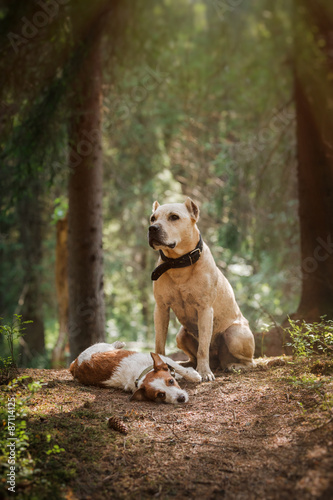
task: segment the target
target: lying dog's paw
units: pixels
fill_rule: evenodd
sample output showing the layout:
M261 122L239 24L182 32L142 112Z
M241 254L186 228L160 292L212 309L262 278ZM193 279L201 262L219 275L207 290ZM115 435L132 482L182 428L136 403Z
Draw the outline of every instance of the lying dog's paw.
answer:
M202 377L201 376L194 368L191 367L186 369L186 379L192 382L200 382L202 381Z

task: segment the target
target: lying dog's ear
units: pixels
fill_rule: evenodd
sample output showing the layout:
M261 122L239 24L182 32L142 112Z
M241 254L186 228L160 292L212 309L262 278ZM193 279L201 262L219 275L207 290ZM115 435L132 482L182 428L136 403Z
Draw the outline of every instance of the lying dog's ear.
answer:
M190 198L188 197L185 202L185 205L187 209L191 216L191 218L197 222L199 218L199 208L197 204Z
M160 205L158 202L159 201L154 201L152 208L152 212L155 212Z
M159 355L154 353L150 353L154 363L154 371L156 372L160 370L163 370L168 371L168 367L166 363L161 359Z
M136 400L137 401L145 401L149 399L146 397L144 388L140 388L135 391L130 398L130 401Z

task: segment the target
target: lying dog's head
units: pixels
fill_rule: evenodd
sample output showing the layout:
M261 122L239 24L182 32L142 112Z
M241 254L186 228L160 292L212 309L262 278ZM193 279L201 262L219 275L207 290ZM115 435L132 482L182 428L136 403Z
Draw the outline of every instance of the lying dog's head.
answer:
M149 372L139 384L139 388L135 391L131 397L131 400L148 400L160 403L170 403L174 404L179 403L184 403L188 401L188 396L187 392L181 389L177 382L170 373L167 364L162 360L158 354L151 353L154 363L154 367L153 371Z
M148 235L149 245L156 250L174 250L175 253L181 254L193 248L197 244L198 234L198 230L196 224L199 218L199 207L188 197L184 203L177 203L160 205L157 201L154 202L152 215L150 219L151 224L149 228Z

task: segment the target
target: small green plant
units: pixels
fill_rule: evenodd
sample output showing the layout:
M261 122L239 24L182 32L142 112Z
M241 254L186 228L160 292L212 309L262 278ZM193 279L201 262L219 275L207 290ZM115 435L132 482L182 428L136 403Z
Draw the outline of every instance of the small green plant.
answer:
M321 407L324 411L328 411L331 417L333 417L333 394L325 393L323 395L323 401Z
M64 448L60 448L58 444L54 444L52 448L51 448L46 451L45 450L46 455L58 454L64 452L65 452L65 450ZM47 434L46 439L47 443L50 443L52 438L50 434Z
M0 435L0 484L12 493L18 493L22 484L27 483L37 485L43 490L51 490L52 486L45 477L40 479L41 470L54 462L54 458L66 450L53 442L51 434L40 432L36 435L32 433L27 424L27 419L29 415L29 407L34 404L33 396L44 386L43 381L33 381L27 376L22 376L8 383L4 390L0 399L0 424L3 431ZM43 454L39 457L34 452L34 446L35 442L43 443ZM45 495L46 499L51 495Z
M0 357L0 383L7 382L11 379L11 374L14 372L18 373L17 364L15 359L14 348L14 341L18 339L24 335L25 325L33 321L22 321L22 315L14 314L12 321L8 324L3 324L3 318L0 318L0 334L6 339L8 346L9 352L9 356L5 358Z
M289 327L285 330L287 334L289 334L291 341L286 344L287 346L291 346L294 350L295 355L301 357L307 357L319 353L326 354L333 353L333 320L326 320L325 317L321 317L321 322L308 323L304 320L302 321L289 319Z
M3 477L7 479L9 473L13 476L12 483L16 483L22 479L29 479L33 475L35 467L35 462L32 458L28 450L30 443L27 428L26 418L28 413L28 406L32 397L42 386L42 382L28 382L29 376L22 376L11 381L6 387L3 394L7 393L7 398L3 397L0 401L0 419L4 431L0 439L0 460L2 467ZM27 395L23 395L20 391L21 387L27 387L29 391ZM9 486L8 481L6 483L8 488L10 487L14 488L8 491L15 491L15 486Z
M304 374L301 376L293 376L295 375L290 376L288 380L290 383L296 387L315 390L319 389L323 384L323 382L316 376L312 374Z

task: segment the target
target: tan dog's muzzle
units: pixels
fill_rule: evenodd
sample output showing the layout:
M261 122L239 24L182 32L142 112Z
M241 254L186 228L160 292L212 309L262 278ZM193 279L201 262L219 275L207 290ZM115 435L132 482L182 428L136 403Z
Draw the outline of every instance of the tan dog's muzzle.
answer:
M153 248L155 248L155 246L165 246L171 248L171 249L175 247L175 243L169 244L166 243L167 237L166 233L160 225L161 224L154 224L149 227L148 233L148 237L149 245Z

